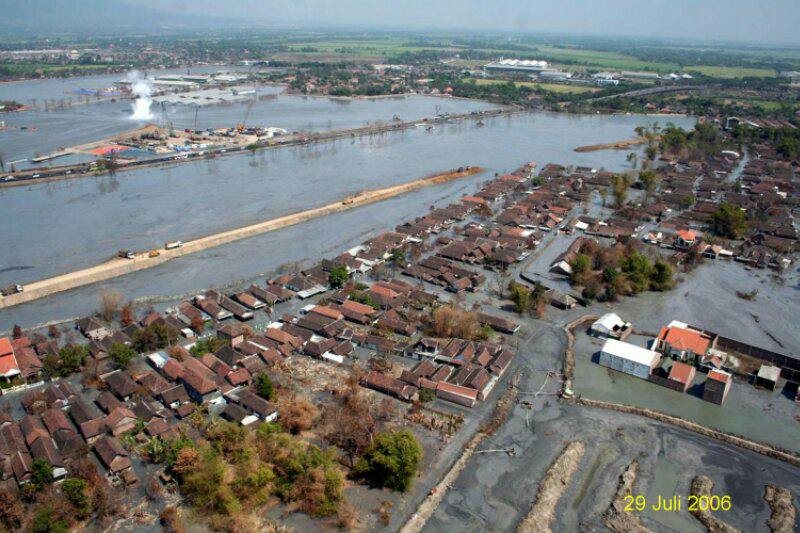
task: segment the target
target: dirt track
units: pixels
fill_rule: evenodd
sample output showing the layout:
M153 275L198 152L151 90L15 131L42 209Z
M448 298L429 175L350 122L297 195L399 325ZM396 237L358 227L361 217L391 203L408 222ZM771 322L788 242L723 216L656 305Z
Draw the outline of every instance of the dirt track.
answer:
M137 253L134 259L114 258L102 264L35 282L26 285L23 292L0 298L0 309L31 301L56 293L154 267L175 258L304 222L308 220L347 210L388 199L421 188L447 182L476 174L484 170L479 167L466 167L460 171L450 171L390 187L362 192L337 202L272 219L251 225L210 235L184 243L182 247L170 250L159 250L160 254L156 257L149 257L147 252Z

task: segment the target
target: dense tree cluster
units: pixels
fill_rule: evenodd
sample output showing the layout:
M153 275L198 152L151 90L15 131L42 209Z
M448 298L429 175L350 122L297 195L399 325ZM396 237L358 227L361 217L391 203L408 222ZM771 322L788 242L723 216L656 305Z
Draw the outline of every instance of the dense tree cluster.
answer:
M708 222L713 232L720 236L731 239L739 239L745 236L748 228L747 215L743 210L732 204L724 202L710 216Z
M631 245L608 248L592 241L583 244L578 255L569 262L572 270L571 281L575 285L584 287L583 294L584 298L614 301L620 296L631 295L650 290L655 291L669 290L675 284L673 267L662 258L652 259Z

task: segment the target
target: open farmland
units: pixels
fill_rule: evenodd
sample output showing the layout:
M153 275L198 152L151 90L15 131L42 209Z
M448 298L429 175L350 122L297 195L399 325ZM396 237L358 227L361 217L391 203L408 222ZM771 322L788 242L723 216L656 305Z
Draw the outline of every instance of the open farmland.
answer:
M518 87L524 86L536 89L541 89L552 92L570 94L580 94L598 92L600 89L593 87L571 85L548 83L524 82L513 82ZM474 81L479 85L503 84L508 82L502 80L484 79L475 79Z

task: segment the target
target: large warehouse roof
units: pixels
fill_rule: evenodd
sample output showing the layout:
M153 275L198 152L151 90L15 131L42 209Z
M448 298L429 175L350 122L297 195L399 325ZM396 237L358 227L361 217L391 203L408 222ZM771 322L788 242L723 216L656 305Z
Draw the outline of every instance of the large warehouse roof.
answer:
M601 351L627 360L650 367L655 359L659 357L658 353L629 343L620 341L613 339L607 339Z

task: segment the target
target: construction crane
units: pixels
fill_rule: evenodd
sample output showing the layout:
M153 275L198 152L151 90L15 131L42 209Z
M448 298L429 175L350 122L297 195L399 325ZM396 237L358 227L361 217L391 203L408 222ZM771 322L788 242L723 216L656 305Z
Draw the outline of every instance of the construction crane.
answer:
M237 131L241 132L245 129L247 121L249 117L254 101L255 100L250 100L246 108L246 112L244 118L236 127Z
M172 124L168 119L168 115L167 113L165 101L161 101L161 107L162 115L163 127L169 127L169 136L174 136L174 132Z

